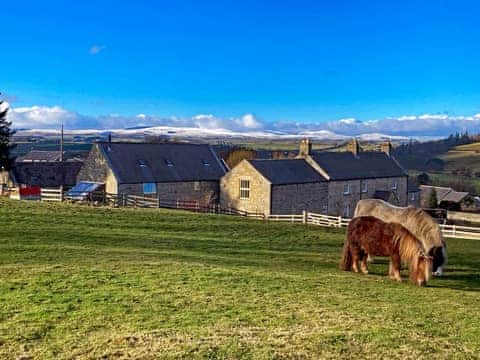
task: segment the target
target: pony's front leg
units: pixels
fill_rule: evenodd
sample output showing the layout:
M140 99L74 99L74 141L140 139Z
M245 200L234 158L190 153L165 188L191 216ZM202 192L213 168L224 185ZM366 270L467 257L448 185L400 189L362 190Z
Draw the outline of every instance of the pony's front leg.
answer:
M399 255L392 255L390 260L389 269L389 274L390 278L397 281L401 281L400 268L401 270L401 260Z
M436 269L438 270L434 272L433 275L436 276L442 276L443 274L443 270L442 266L440 266Z
M352 268L353 272L357 273L359 272L358 263L359 259L359 255L357 251L353 251L352 254Z

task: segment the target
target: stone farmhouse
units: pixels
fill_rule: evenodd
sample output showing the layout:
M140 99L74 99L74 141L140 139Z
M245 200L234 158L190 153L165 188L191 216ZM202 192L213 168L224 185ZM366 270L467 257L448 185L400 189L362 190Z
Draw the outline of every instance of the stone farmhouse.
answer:
M276 160L257 160L243 161L221 179L221 205L234 207L240 210L270 214L299 213L304 210L347 217L352 217L358 200L368 198L380 198L402 207L408 204L407 192L408 175L393 157L391 143L383 144L380 152L362 152L356 139L350 143L346 152L313 152L309 139L301 141L299 154L296 159Z
M298 158L303 158L328 180L328 206L326 212L333 215L341 215L347 217L352 217L358 200L369 198L378 198L400 206L407 206L408 174L392 156L392 148L390 142L381 145L381 151L361 151L357 140L353 139L348 145L346 152L312 152L310 142L306 139L301 142Z
M220 186L221 196L221 207L226 209L233 208L253 213L258 213L266 215L275 214L297 214L305 210L309 210L313 212L322 212L327 203L328 191L327 180L303 159L274 160L267 159L263 160L243 160L222 178Z
M109 141L94 144L91 151L77 177L77 182L87 181L105 184L105 192L113 194L127 194L146 195L166 200L197 201L205 205L219 202L219 180L228 170L209 145L180 143L118 143Z

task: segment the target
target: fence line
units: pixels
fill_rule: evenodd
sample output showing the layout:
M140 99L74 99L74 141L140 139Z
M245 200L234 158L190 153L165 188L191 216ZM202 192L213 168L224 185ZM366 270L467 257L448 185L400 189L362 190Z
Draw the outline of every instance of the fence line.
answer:
M61 188L41 188L40 196L41 200L41 201L48 202L61 202L64 200L63 193L63 189Z
M233 215L278 222L300 223L327 227L342 228L347 227L351 219L340 216L336 216L321 214L305 211L301 214L282 214L264 215L263 213L251 212L230 207L226 208L222 208L217 204L204 204L196 200L191 201L162 199L148 195L112 194L101 191L89 193L88 196L76 197L75 194L65 199L63 188L41 188L40 195L41 201L48 202L61 202L65 200L78 201L82 201L91 204L103 204L116 207L160 208L179 209L191 211L221 214ZM440 229L445 237L476 240L480 240L480 227L440 224Z

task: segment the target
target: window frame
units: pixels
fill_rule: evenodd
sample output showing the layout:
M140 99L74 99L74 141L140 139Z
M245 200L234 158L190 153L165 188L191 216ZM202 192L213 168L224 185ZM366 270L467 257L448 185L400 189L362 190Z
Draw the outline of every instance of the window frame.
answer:
M392 191L397 191L398 189L398 183L399 182L395 181L391 188Z
M244 178L240 178L239 181L239 199L242 200L249 200L250 198L251 188L250 183L250 179Z
M156 183L142 183L142 188L143 194L157 194L157 188ZM151 187L152 187L154 191L147 191L146 192L146 187ZM151 188L150 190L152 190ZM148 188L147 189L148 190Z
M351 190L350 183L345 183L343 186L343 194L345 195L349 195L351 194ZM344 189L348 188L347 189L347 190Z
M361 193L368 193L368 181L366 180L362 180L361 183Z

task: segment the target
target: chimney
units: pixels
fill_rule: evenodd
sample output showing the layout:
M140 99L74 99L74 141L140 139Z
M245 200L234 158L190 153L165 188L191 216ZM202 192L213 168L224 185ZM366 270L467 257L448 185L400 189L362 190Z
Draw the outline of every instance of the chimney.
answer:
M382 144L380 148L382 152L386 153L389 157L393 154L392 153L393 148L391 143L389 139L388 141Z
M111 151L111 147L112 139L111 133L109 133L108 136L108 142L107 151L109 152Z
M358 142L356 138L353 138L351 142L347 144L347 151L350 152L356 157L358 156L360 151L360 147Z
M64 126L62 122L61 128L61 132L60 147L60 162L63 162L64 160Z
M303 157L311 155L312 149L312 145L309 140L308 138L303 138L300 143L299 154L300 157Z

